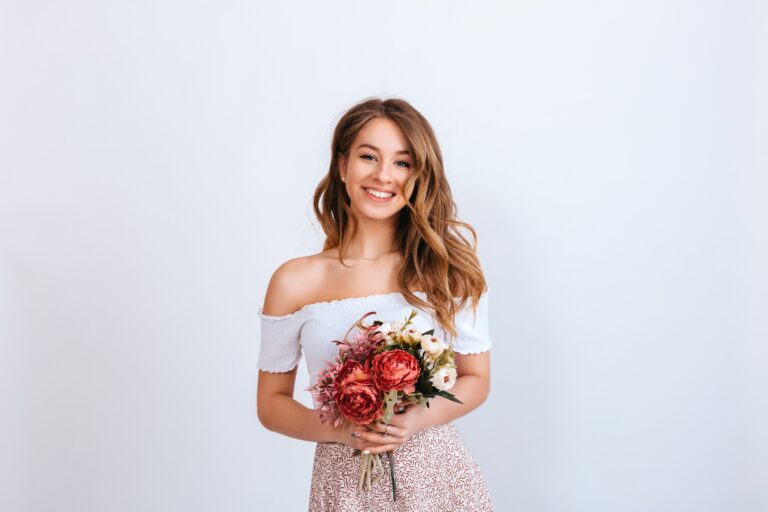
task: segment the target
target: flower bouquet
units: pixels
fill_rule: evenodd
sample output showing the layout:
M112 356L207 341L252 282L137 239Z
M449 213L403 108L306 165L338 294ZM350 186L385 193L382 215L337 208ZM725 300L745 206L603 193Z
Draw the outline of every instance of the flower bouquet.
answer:
M417 313L414 309L404 322L393 321L387 324L375 319L369 326L362 322L375 312L367 312L349 328L342 341L333 340L339 347L338 357L319 373L316 382L307 389L315 398L318 405L315 410L321 422L338 427L346 420L361 425L381 420L388 425L397 403L408 402L429 407L429 400L438 395L458 403L463 403L448 391L455 383L457 376L453 350L433 335L434 329L421 333L414 327L412 321ZM380 458L371 453L362 453L359 490L366 484L368 490L384 473ZM387 452L394 500L396 493L392 450ZM355 326L359 330L348 340L349 334ZM353 455L359 455L361 450L355 450ZM378 474L371 480L375 470Z

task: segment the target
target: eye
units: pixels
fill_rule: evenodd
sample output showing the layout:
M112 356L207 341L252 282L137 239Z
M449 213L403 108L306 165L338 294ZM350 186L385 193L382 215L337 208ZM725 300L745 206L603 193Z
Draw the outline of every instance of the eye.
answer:
M410 163L409 163L405 161L398 161L395 163L402 168L409 168L411 167ZM373 155L369 154L364 154L359 157L363 159L368 159L370 156L370 158L375 160L377 158ZM399 165L399 164L403 164L404 165Z

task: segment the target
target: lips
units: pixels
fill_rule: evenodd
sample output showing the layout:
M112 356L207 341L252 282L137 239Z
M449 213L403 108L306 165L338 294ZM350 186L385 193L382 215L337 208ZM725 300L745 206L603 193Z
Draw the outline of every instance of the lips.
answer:
M388 191L384 191L371 187L363 187L366 193L369 198L375 201L387 201L393 198L396 194L393 192Z
M385 190L373 187L362 187L367 190L372 190L377 192L384 193L395 194L395 192L390 190Z

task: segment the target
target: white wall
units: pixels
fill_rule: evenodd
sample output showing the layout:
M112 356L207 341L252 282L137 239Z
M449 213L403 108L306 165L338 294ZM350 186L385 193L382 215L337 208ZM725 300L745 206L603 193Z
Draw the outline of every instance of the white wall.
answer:
M457 423L486 474L499 511L745 511L768 510L768 401L766 397L768 262L766 151L768 12L761 2L386 2L76 2L4 2L0 9L0 507L4 511L203 511L304 510L308 495L313 445L264 430L254 414L259 307L272 270L286 259L319 251L321 236L311 217L311 193L328 166L331 130L345 108L370 95L405 97L426 115L438 133L461 217L478 228L482 260L492 289L493 391L487 404ZM296 389L307 386L304 366Z

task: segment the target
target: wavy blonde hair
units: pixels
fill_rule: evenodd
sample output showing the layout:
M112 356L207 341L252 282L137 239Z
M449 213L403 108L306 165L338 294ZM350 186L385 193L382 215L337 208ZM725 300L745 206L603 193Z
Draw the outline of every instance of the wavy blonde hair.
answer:
M452 336L456 336L454 316L472 298L474 313L481 295L488 289L477 255L477 234L472 226L456 218L457 210L445 175L441 151L433 131L426 118L407 102L397 98L385 99L367 98L346 111L338 122L333 135L329 170L318 185L314 193L313 208L326 237L322 250L339 248L339 261L344 265L342 254L357 234L358 226L350 208L350 200L338 169L338 156L343 155L348 159L352 143L363 126L376 117L388 118L397 123L409 144L413 157L413 170L402 189L413 190L404 207L398 214L394 245L403 257L398 274L398 283L402 293L410 304L433 312L443 329ZM408 284L416 284L427 296L427 303L413 293ZM465 228L472 236L472 242L458 228Z

